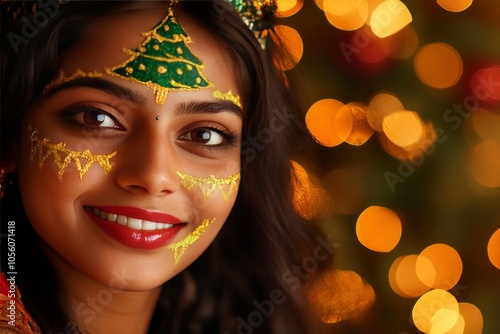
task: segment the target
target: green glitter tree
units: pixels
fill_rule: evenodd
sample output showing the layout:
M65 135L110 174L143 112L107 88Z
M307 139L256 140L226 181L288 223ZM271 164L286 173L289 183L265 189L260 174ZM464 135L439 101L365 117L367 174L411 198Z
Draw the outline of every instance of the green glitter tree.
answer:
M154 91L157 103L162 105L165 101L169 90L191 90L213 86L202 72L204 65L201 60L193 54L187 45L191 40L182 27L174 18L172 10L169 10L167 17L151 31L143 33L146 38L136 49L124 49L131 57L125 62L113 68L106 68L106 73L146 85Z

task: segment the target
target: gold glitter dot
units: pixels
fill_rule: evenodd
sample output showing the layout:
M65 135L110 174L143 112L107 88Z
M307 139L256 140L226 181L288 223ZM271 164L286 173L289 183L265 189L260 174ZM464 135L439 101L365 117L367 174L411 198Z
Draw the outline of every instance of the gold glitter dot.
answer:
M159 66L157 70L159 72L157 73L163 74L167 72L167 68L166 68L163 66Z
M164 25L164 27L163 27L165 31L169 31L170 30L170 26L168 25Z
M146 66L144 64L140 64L139 66L139 70L143 70L142 71L146 70Z
M192 69L193 71L193 66L189 64L186 65L187 70L191 71Z
M183 73L182 69L178 68L176 72L178 73L176 74L182 75Z
M158 51L160 49L159 45L154 45L153 48L154 49Z
M128 74L132 74L134 70L133 69L132 67L126 67L126 69L125 69Z
M177 48L177 53L180 54L184 53L183 52L182 48L180 47Z
M199 84L203 81L202 80L199 76L197 79L196 77L196 83Z

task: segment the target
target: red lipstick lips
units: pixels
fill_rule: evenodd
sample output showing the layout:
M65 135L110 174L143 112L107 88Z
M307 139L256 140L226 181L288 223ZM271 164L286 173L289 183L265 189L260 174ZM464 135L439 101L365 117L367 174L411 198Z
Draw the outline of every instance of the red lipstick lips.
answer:
M164 213L149 211L133 207L111 206L104 206L102 207L86 207L85 210L93 221L109 236L115 240L131 248L146 249L156 249L164 246L169 243L184 225L180 219Z

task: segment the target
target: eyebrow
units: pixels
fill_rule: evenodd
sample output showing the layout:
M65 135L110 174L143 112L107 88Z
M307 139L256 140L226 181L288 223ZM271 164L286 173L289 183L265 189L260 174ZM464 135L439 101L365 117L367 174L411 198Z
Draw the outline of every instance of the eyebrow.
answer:
M129 89L100 78L81 77L50 87L45 93L46 96L50 96L64 90L76 87L81 87L92 88L102 90L119 98L124 99L137 104L142 102L144 98L143 96ZM197 114L212 114L224 112L230 112L242 118L243 118L243 110L238 106L232 102L218 99L215 101L196 101L182 102L177 105L175 109L176 115Z
M177 116L189 114L214 114L224 112L229 112L234 114L243 119L243 113L242 109L233 103L229 101L221 100L215 101L196 101L182 102L177 105L175 112Z
M50 96L60 91L76 87L80 87L93 88L104 91L119 98L127 100L134 103L139 103L143 101L144 97L133 91L129 89L113 83L109 81L98 78L93 78L83 77L81 78L77 78L54 86L50 88L45 92L44 92L46 96Z

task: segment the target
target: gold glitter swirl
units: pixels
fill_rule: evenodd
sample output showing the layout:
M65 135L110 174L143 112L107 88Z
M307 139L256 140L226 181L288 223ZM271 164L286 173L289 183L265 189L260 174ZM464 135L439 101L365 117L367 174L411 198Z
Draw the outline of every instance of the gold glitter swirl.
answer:
M239 95L234 95L232 92L232 90L230 90L226 93L223 93L218 89L213 92L213 97L216 98L232 102L233 103L242 109L243 109Z
M84 174L88 171L92 164L96 163L100 165L104 172L107 173L111 170L112 166L109 160L116 155L116 151L113 152L107 155L96 155L91 153L88 149L81 152L68 149L65 142L61 142L56 144L50 144L48 138L38 139L38 129L33 129L31 125L29 126L31 149L31 162L38 152L38 159L39 167L42 168L44 162L49 156L53 156L58 172L58 177L61 179L66 169L72 161L74 163L81 179L82 179Z
M67 78L62 70L61 71L58 77L54 80L53 80L46 85L43 91L44 93L53 87L82 77L95 78L102 77L103 73L96 71L89 72L87 73L78 68L77 68L74 74L68 77Z
M218 178L211 174L209 177L197 177L182 173L178 171L177 174L181 179L181 183L188 191L195 187L198 187L201 193L204 200L205 200L217 189L219 190L226 203L232 193L238 186L238 181L240 177L240 173L233 174L226 178Z
M204 219L202 223L198 227L182 240L174 243L168 246L167 249L174 251L174 262L177 264L182 256L185 252L188 247L189 246L196 242L199 238L205 231L210 224L214 222L216 218L210 219Z

